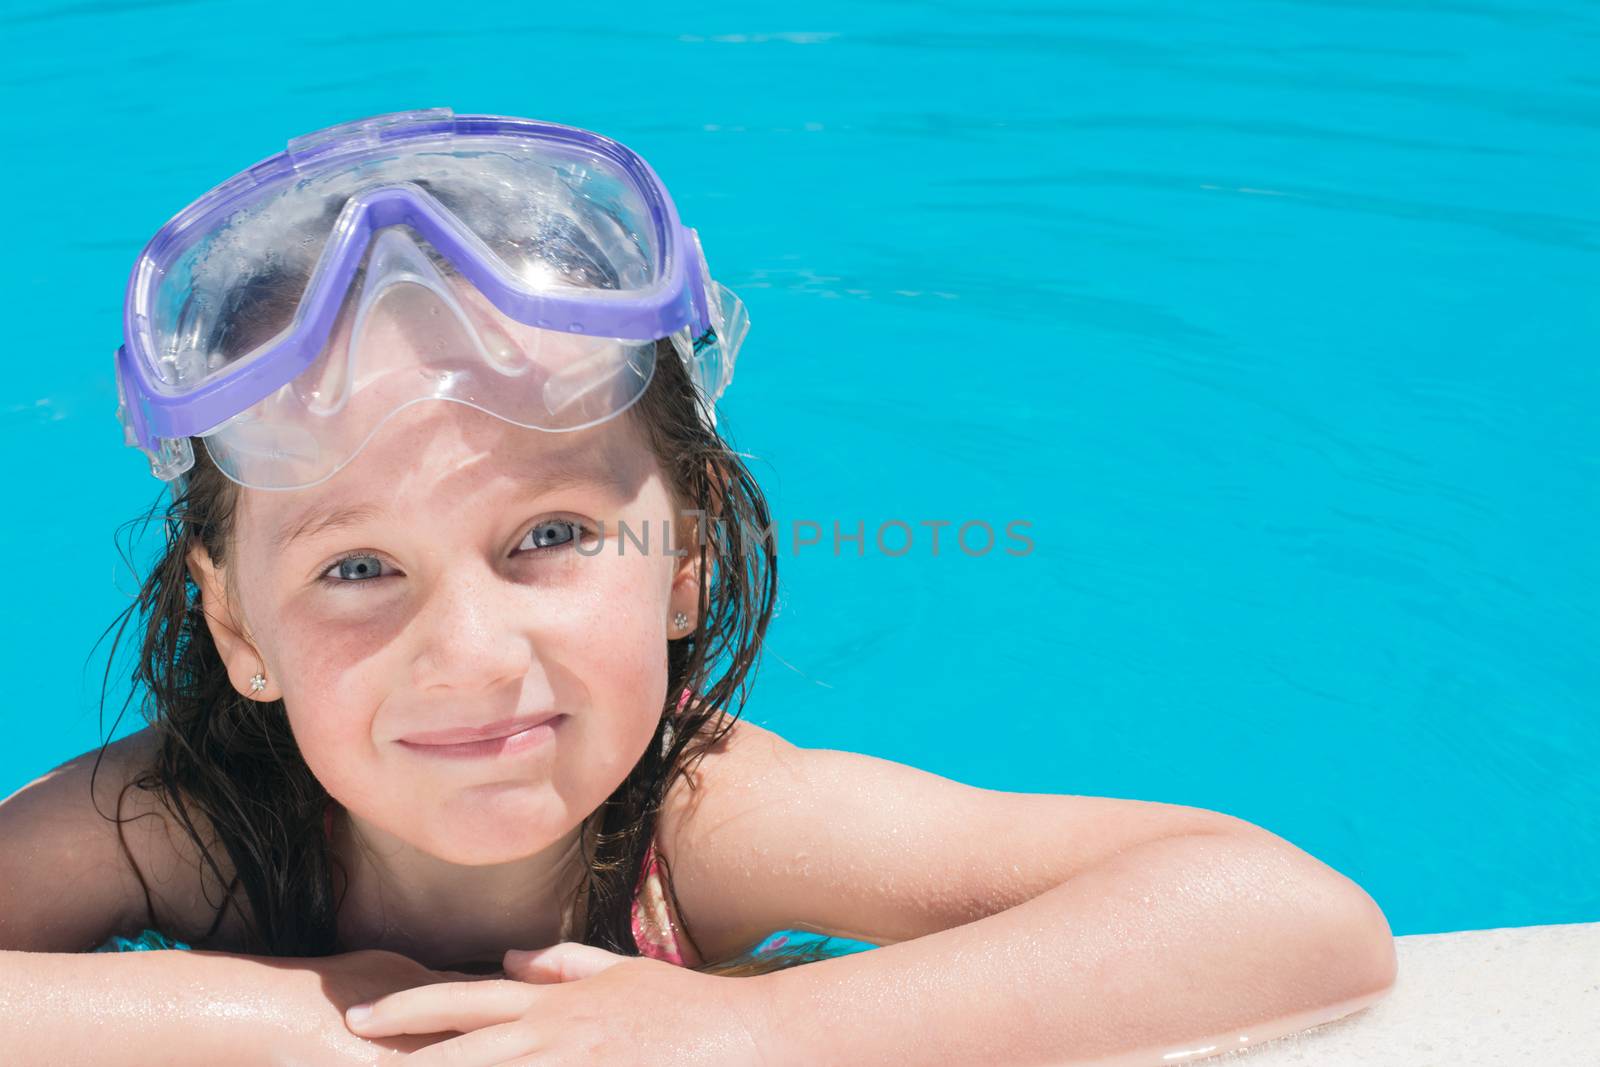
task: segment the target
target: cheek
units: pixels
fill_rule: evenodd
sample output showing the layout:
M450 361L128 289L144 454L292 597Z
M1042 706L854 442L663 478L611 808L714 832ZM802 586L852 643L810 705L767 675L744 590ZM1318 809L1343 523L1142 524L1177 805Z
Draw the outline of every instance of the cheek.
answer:
M630 553L617 557L609 546L603 555L587 561L592 578L584 583L584 594L568 603L561 626L540 641L540 653L561 692L560 676L578 683L570 689L584 702L573 722L575 747L582 748L582 760L562 764L556 773L578 792L597 792L596 803L605 798L632 768L653 738L666 695L667 677L665 615L667 603L667 577L659 559Z
M374 712L384 698L379 683L385 668L375 649L382 640L362 627L306 626L292 623L279 632L295 636L279 641L276 658L287 716L297 745L308 766L329 791L337 796L348 796L359 789L355 782L362 759L372 753L371 734Z
M584 634L584 656L594 667L585 674L591 685L602 685L637 693L641 687L665 686L667 584L659 559L630 554L595 561L597 574L588 594L575 607L577 630Z

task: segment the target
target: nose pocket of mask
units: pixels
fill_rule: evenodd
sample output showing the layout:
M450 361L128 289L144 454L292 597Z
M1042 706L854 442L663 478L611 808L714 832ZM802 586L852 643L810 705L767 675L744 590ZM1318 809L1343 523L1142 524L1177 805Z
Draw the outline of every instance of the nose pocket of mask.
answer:
M392 226L380 230L371 247L351 333L351 365L346 372L346 390L372 370L359 365L362 361L358 356L373 314L383 297L398 286L413 285L427 290L437 298L438 305L429 309L435 315L442 307L460 328L461 333L482 361L503 373L518 374L526 370L527 365L508 338L499 339L502 343L486 345L478 327L457 298L451 285L419 244L402 227Z

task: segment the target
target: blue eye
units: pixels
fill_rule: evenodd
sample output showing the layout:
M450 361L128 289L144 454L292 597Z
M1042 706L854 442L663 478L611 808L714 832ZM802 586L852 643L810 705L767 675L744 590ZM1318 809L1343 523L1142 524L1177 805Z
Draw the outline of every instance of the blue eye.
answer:
M572 542L578 537L579 529L576 524L565 520L548 520L537 524L530 530L529 536L534 542L534 548L546 548L555 547Z
M323 575L324 580L337 584L363 584L380 576L381 564L377 557L370 554L357 553L336 561ZM335 570L339 575L335 578L329 577Z

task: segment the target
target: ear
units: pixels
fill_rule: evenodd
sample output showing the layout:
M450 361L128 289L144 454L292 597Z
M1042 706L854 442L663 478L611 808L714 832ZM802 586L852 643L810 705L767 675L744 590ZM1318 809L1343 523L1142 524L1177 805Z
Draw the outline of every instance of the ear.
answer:
M186 562L190 573L200 590L202 609L208 629L223 661L231 682L238 692L253 700L267 701L279 699L281 692L265 665L260 654L235 624L236 612L227 588L224 569L216 566L203 546L197 545L188 552ZM251 692L250 680L258 671L267 676L267 688L259 692Z
M700 560L702 541L714 552L714 546L709 543L717 534L716 515L681 512L676 521L675 548L684 554L676 558L673 566L667 611L667 630L670 640L688 636L699 624L699 603L702 569ZM688 618L688 624L681 628L674 626L671 621L679 611Z

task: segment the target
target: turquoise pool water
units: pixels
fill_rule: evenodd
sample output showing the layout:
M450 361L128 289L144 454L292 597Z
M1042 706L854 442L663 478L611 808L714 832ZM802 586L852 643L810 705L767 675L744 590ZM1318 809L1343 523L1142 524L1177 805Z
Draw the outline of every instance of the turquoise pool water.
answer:
M612 133L652 161L755 323L724 410L782 521L821 523L822 545L784 549L783 599L749 717L807 745L865 751L991 788L1130 796L1212 807L1261 823L1347 873L1375 895L1398 933L1600 919L1600 727L1597 377L1600 268L1600 9L1581 3L1250 2L1092 5L827 3L757 13L745 5L609 5L553 15L530 5L394 3L358 22L329 21L326 5L219 3L46 4L21 0L2 15L11 151L0 178L16 250L2 259L11 335L0 427L14 482L0 549L11 562L0 652L7 693L0 790L8 791L101 739L96 702L105 649L89 649L134 587L111 537L157 490L116 426L111 362L127 268L151 231L200 191L304 131L371 113L425 106L532 115ZM969 556L951 541L960 524L982 520L1000 535L992 552ZM916 538L903 556L878 551L872 533L903 521ZM832 522L866 529L865 554L832 554ZM1010 521L1027 522L1030 554L1005 555Z

